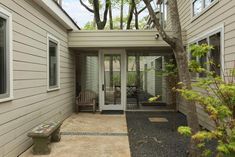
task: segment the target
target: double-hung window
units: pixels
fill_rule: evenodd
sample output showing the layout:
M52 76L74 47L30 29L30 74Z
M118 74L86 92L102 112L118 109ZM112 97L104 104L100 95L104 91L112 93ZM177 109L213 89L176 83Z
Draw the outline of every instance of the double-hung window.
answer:
M12 21L11 14L7 11L2 8L0 8L0 102L11 100L13 96L12 91L12 65L11 67L12 61L12 49L11 32L12 24L11 26Z
M212 71L216 74L216 75L221 76L222 60L222 31L220 30L217 31L213 32L203 38L200 38L200 39L193 42L191 43L194 44L199 44L199 45L203 44L207 44L213 46L213 49L206 55L199 58L192 58L191 52L190 55L189 59L198 61L201 67L207 70ZM203 78L201 77L206 77L206 74L202 72L203 73L199 73L197 76L193 75L193 78L198 77ZM208 61L213 62L213 64L208 64L207 65Z
M192 6L193 16L195 16L199 15L199 14L210 6L216 1L219 1L217 0L192 0Z
M59 50L59 40L58 40L54 37L50 35L48 35L48 57L47 55L48 61L48 91L56 90L60 88L60 77L59 72L60 74L59 55L60 57Z

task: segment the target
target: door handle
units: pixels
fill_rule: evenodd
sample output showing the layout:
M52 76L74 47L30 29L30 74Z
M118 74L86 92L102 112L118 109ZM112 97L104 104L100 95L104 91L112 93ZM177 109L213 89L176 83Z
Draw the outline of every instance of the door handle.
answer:
M104 84L102 84L102 91L104 91Z

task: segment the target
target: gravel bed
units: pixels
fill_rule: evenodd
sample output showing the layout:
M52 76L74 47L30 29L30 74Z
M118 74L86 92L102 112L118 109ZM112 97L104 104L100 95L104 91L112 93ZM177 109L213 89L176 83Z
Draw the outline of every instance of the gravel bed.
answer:
M128 129L129 140L131 152L132 157L187 157L187 146L189 142L189 139L178 134L176 130L172 131L173 127L173 123L172 119L176 118L176 126L186 125L186 118L183 114L179 113L175 113L175 116L172 116L174 112L126 112L126 116ZM157 118L155 117L162 118L166 118L169 122L150 122L148 118Z

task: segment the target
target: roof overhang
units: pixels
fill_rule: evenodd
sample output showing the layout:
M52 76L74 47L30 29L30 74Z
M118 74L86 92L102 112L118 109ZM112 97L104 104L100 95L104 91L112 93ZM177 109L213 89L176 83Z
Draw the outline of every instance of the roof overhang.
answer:
M52 0L34 0L35 4L36 3L44 9L58 21L68 30L78 30L80 29L77 25L71 18L63 9L61 6L54 1Z
M86 49L95 48L158 48L163 47L161 48L168 47L169 49L169 46L159 35L158 31L155 29L151 30L99 30L87 31L89 30L73 31L69 32L68 42L68 46L71 48L81 49L88 48ZM183 36L183 41L186 45L186 34L184 30L182 34ZM172 31L166 31L166 33L170 36L172 36Z

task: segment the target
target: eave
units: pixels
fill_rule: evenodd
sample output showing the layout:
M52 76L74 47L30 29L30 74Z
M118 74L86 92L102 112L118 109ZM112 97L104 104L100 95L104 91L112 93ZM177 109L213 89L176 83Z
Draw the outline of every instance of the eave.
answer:
M34 0L35 4L36 3L49 13L51 15L59 22L68 30L72 30L77 31L75 30L80 30L79 26L73 21L69 15L65 12L61 6L54 1L52 0Z

